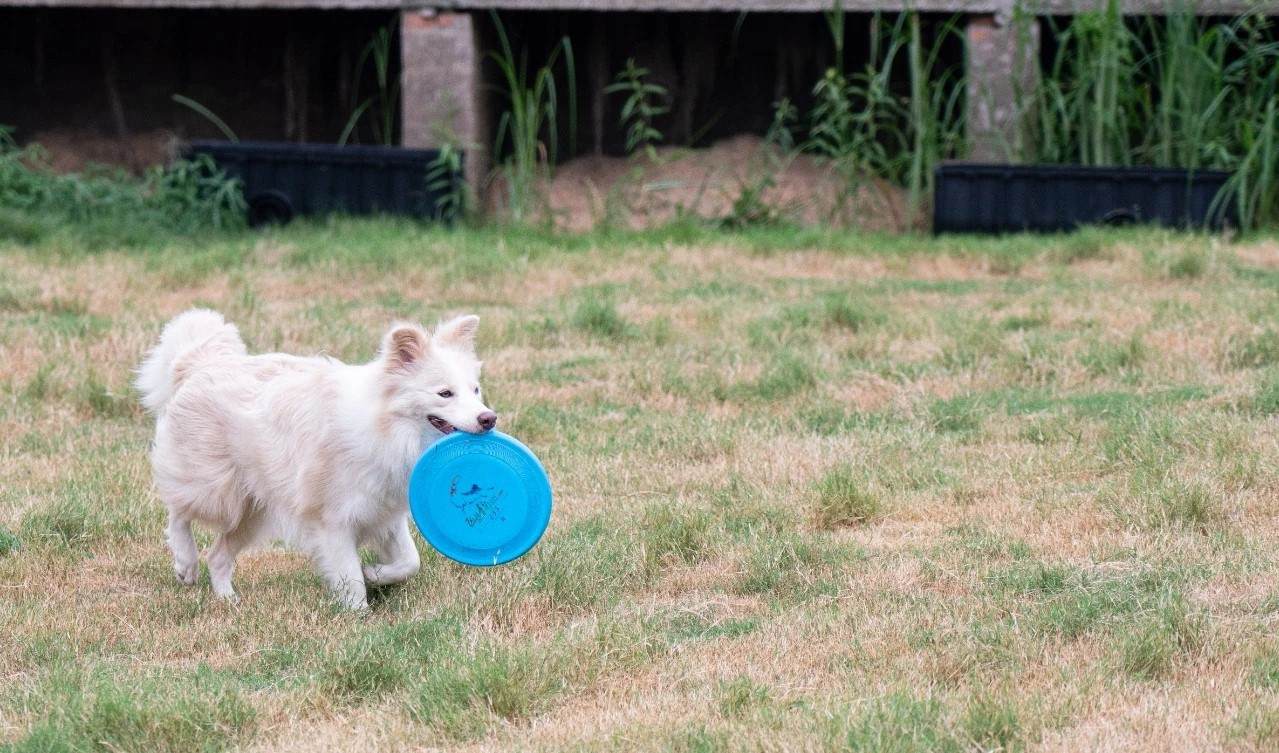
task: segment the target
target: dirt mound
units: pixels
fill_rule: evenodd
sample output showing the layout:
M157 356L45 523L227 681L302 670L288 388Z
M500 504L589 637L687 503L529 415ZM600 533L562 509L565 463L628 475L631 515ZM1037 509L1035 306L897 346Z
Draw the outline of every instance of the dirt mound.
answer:
M908 214L905 192L883 181L868 179L851 196L846 183L832 168L807 155L786 156L755 136L737 136L704 149L660 148L655 161L641 155L630 158L583 157L561 165L542 192L557 228L579 231L602 225L641 228L663 224L681 216L695 216L703 219L748 222L770 216L795 222L881 230L902 230Z
M36 133L31 140L46 149L50 166L59 173L81 172L90 165L103 165L122 168L138 173L150 166L166 164L174 153L176 138L172 132L165 130L139 131L124 139L90 130L72 129L56 129Z

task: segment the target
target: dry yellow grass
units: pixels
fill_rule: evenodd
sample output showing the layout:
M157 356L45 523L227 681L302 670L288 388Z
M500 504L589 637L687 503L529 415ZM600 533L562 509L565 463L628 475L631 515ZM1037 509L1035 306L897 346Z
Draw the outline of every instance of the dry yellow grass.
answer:
M843 238L794 244L749 235L556 241L337 222L182 250L0 249L0 743L16 750L631 750L1268 750L1279 744L1278 528L1279 332L1273 240L1234 244L1153 232L980 242ZM494 570L463 569L425 550L424 571L407 586L382 592L367 618L340 613L299 556L275 550L249 555L240 564L238 607L173 582L145 457L150 428L129 388L130 372L168 317L197 302L224 310L254 348L369 358L386 321L479 312L487 391L506 427L541 454L556 485L557 509L545 541L524 561ZM857 508L847 515L820 511L835 471ZM1170 260L1202 253L1191 275Z

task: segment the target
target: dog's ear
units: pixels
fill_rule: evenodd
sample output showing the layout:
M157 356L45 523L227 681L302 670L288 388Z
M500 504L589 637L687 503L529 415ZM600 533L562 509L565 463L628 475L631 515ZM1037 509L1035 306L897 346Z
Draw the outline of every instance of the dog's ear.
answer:
M480 318L474 315L463 315L442 323L437 326L434 336L434 340L445 346L461 349L468 352L475 353L475 340Z
M428 338L424 330L416 325L405 323L396 323L385 335L382 345L382 356L390 369L406 369L425 358L429 345Z

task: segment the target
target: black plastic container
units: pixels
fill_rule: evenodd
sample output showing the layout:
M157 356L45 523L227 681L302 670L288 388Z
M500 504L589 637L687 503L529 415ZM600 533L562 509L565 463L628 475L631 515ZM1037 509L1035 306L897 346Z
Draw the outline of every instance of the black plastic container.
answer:
M428 175L439 156L439 150L416 150L393 147L253 142L194 141L185 148L184 156L208 155L230 176L242 180L250 226L287 222L297 215L350 214L396 214L441 220L440 198L449 190L448 185L432 187ZM461 175L453 175L453 182L461 181Z
M934 232L975 232L986 233L1072 230L1082 225L1153 224L1183 228L1219 228L1233 219L1233 210L1228 201L1219 206L1213 202L1231 174L1219 171L1166 168L1142 168L948 163L937 167L933 215Z

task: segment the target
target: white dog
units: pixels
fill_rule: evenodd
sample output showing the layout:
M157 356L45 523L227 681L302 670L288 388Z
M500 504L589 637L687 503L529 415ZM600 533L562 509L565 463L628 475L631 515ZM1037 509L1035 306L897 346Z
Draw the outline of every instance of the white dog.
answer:
M479 317L464 316L442 323L431 336L418 325L398 323L385 334L377 358L364 365L348 365L328 357L299 357L283 354L248 355L236 328L216 312L196 308L173 318L139 369L137 383L144 405L157 417L156 434L151 456L156 487L169 512L167 535L177 577L185 585L196 583L199 560L190 524L198 521L222 534L206 555L214 593L235 600L232 577L236 557L248 544L279 537L308 553L342 604L357 609L367 607L366 586L403 582L419 570L419 557L408 528L406 490L410 468L428 444L455 429L478 434L493 429L498 416L482 402L474 343ZM374 551L378 563L362 567L358 548L365 544Z

